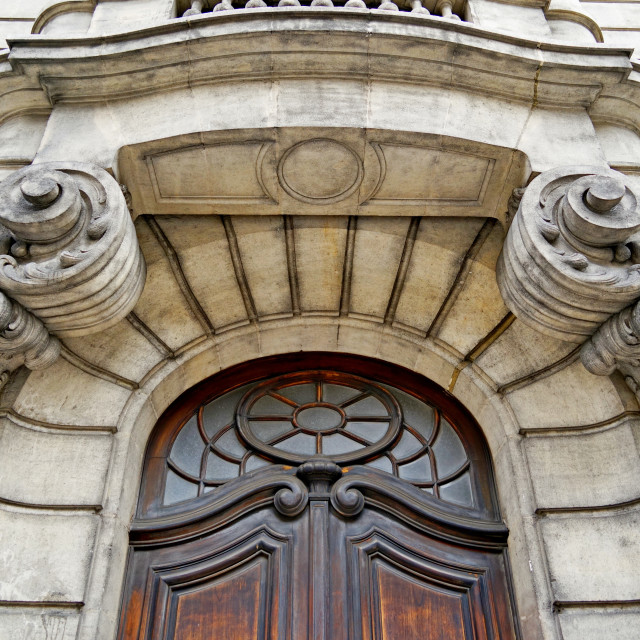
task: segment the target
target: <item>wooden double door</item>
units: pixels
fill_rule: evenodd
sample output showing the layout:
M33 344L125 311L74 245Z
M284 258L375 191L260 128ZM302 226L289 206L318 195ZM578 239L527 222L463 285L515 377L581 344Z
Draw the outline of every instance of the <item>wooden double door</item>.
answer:
M129 555L118 640L513 640L520 637L512 601L507 552L507 530L499 515L488 448L478 424L456 400L432 382L389 363L345 354L307 353L266 358L229 369L196 386L176 401L160 419L147 448L138 508L131 530Z
M168 520L134 528L120 635L121 640L511 640L517 637L511 601L505 545L507 531L501 523L472 520L443 507L419 490L385 473L357 466L344 471L327 461L313 461L294 469L279 466L251 474L226 485L217 500L185 522Z

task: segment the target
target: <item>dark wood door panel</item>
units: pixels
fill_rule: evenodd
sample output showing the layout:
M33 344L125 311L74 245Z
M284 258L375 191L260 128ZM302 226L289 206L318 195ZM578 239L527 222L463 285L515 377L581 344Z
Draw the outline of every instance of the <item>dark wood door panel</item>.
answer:
M193 586L175 587L170 590L169 617L164 639L180 638L182 640L211 640L231 637L235 640L264 640L266 631L270 625L266 614L267 602L269 598L267 577L268 571L268 560L263 556L255 559L246 566L225 573L221 576L212 576L207 580Z
M345 566L344 576L336 575L335 581L344 580L341 587L349 596L350 640L514 640L517 636L512 620L508 578L504 562L505 549L482 549L431 537L373 509L365 508L358 518L344 522L336 516L333 537L343 539L343 550L335 552Z
M373 595L371 612L373 637L377 640L391 640L398 637L407 640L475 640L470 625L469 595L464 591L457 591L429 582L414 575L408 574L381 560L377 559L371 563L371 576Z
M129 603L123 610L120 640L290 640L304 637L308 623L307 585L304 581L308 568L306 515L291 520L283 519L271 509L264 509L247 515L243 519L198 539L174 545L134 549L130 556L128 585Z

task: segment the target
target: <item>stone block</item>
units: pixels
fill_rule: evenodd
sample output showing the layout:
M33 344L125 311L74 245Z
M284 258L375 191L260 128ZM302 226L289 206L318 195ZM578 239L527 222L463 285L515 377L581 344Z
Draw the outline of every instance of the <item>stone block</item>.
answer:
M64 341L69 349L82 358L111 372L138 383L147 372L162 360L164 354L152 345L127 319L121 321L115 326L98 333L78 338L71 338Z
M179 259L180 266L195 297L203 309L212 325L216 328L248 321L247 312L234 270L230 247L225 230L220 218L200 216L186 219L168 217L157 217L157 221L175 250ZM215 286L212 286L211 274L215 274ZM231 222L231 233L235 233Z
M610 380L606 377L595 376L587 371L579 360L560 371L507 394L507 399L516 415L521 428L560 428L593 424L607 420L621 413L624 409L622 402Z
M608 608L599 607L592 610L585 608L561 611L559 616L560 626L562 630L563 640L601 640L605 638L612 640L637 640L640 627L640 612L637 606L626 608L613 606Z
M522 378L556 363L576 349L576 345L546 336L524 324L517 318L506 331L500 336L479 356L475 362L480 368L498 384L502 385Z
M325 312L336 313L340 310L341 295L343 284L343 271L347 234L347 219L343 217L308 216L292 217L295 242L295 253L300 302L300 308L305 312Z
M354 249L350 304L349 308L351 313L383 319L392 290L403 249L410 220L401 218L360 218L358 224Z
M500 322L506 316L508 309L504 306L495 278L495 263L502 247L503 231L499 225L495 225L470 266L462 286L437 335L439 339L443 340L460 352L466 354Z
M147 266L147 278L145 288L134 310L137 316L159 337L167 344L170 349L175 350L203 335L204 329L197 321L188 307L183 294L174 276L169 262L147 225L141 219L136 225L138 236Z
M285 232L283 220L278 216L265 216L255 217L235 216L232 222L238 245L239 252L248 287L252 297L257 315L261 317L270 316L291 312L292 302L288 271Z
M80 617L77 612L64 609L59 609L31 607L0 607L0 638L8 640L76 640Z
M456 278L466 252L482 225L482 220L471 219L423 218L420 223L395 314L395 322L427 332Z
M39 512L35 510L10 510L6 508L0 510L0 564L3 568L0 578L0 600L43 602L80 603L83 599L92 556L92 551L99 518L92 515L54 515L50 512Z
M47 423L84 426L116 426L119 415L131 391L127 389L84 372L60 358L50 367L43 371L34 371L27 379L19 393L13 407L15 411L27 417Z
M640 576L637 570L640 562L640 546L638 542L638 532L640 525L640 511L636 508L612 513L596 513L577 516L547 517L541 521L540 526L547 555L552 588L556 601L582 602L640 600Z
M544 508L604 506L634 500L640 496L640 459L632 430L638 430L640 426L636 421L625 421L620 425L612 427L603 432L579 434L570 436L536 437L525 440L524 444L533 483L537 506Z
M32 429L14 424L10 419L3 418L4 428L0 435L0 496L13 501L39 505L101 505L105 480L110 460L112 436L108 434L79 435L72 432L57 433Z

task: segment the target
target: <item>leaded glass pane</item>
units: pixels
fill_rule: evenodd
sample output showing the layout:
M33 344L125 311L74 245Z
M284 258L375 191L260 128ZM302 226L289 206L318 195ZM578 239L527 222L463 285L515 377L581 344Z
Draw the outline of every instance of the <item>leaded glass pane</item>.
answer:
M398 401L402 409L404 421L412 427L428 441L433 431L435 423L435 414L434 409L430 406L411 395L389 386L385 385L385 388L392 392Z
M215 441L215 447L223 452L238 458L242 458L246 452L246 448L241 443L238 438L234 429L229 429Z
M300 405L316 402L316 384L299 384L280 388L278 393L283 396L294 401L299 405Z
M275 447L284 451L309 456L316 454L316 438L310 435L302 433L297 433L275 445Z
M322 453L329 456L347 452L355 451L363 448L363 445L340 434L334 434L322 437Z
M339 405L355 397L360 394L360 391L346 386L327 383L323 383L323 394L322 401Z
M441 498L446 501L465 506L473 506L473 498L470 475L467 470L462 476L450 482L445 485L441 485L439 489Z
M254 403L251 409L251 415L257 416L258 415L293 415L294 407L278 399L268 395L264 395Z
M210 482L222 483L238 476L239 474L239 465L225 460L213 452L210 452L207 457L206 480Z
M348 421L345 426L345 430L363 438L370 442L374 442L382 437L388 428L388 422L356 422Z
M372 461L367 463L366 462L366 466L380 470L392 474L393 472L393 467L390 459L386 456L382 456Z
M198 485L182 478L169 469L167 472L163 502L167 506L190 499L196 498L198 494Z
M271 466L273 463L261 457L254 455L250 455L245 464L245 472L248 473L254 470L267 466Z
M409 431L405 430L400 440L392 452L396 459L401 460L420 451L423 447L423 444L412 434Z
M178 468L187 473L194 476L199 477L200 473L200 463L204 445L203 441L199 433L197 423L197 416L193 415L188 421L178 434L175 440L170 453L170 458Z
M204 430L210 439L220 430L224 427L234 422L236 409L239 401L244 394L252 385L245 385L224 395L205 405L203 411L203 422Z
M412 462L399 466L398 470L398 474L401 479L411 482L422 483L432 481L432 476L429 456L426 454Z
M463 446L459 438L450 424L444 418L441 420L440 431L433 446L433 449L436 459L439 478L444 478L462 467L467 460L467 456Z
M371 396L367 397L348 405L344 409L347 416L387 416L388 412L382 403L377 399Z
M299 425L304 428L316 431L324 431L337 428L342 422L342 416L336 411L327 407L310 407L304 409L297 414L296 419Z
M267 443L280 436L290 431L294 428L291 422L279 421L260 421L250 420L249 424L253 432L263 441Z

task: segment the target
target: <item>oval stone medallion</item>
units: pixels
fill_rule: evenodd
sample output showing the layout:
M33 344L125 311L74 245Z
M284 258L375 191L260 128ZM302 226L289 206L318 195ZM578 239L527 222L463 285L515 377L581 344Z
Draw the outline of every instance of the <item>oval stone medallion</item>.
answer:
M348 197L359 187L363 174L362 163L360 159L351 149L339 142L327 139L315 139L298 143L285 152L278 167L278 176L283 189L294 198L307 202L322 204L338 201Z

